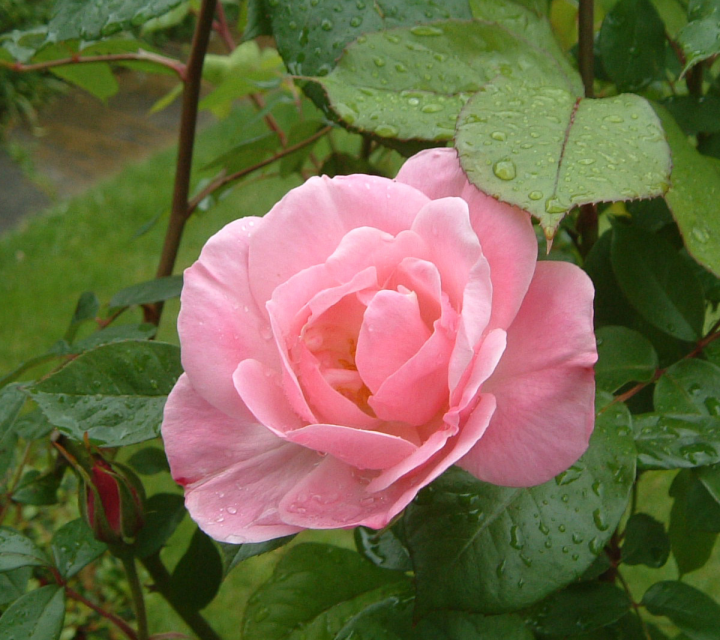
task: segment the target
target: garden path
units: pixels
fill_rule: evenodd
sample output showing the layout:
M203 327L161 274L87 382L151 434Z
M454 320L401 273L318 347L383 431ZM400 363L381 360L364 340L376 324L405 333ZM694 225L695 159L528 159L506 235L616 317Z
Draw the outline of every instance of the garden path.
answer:
M28 156L35 177L31 181L6 152L0 149L0 232L12 227L25 216L35 213L54 201L78 194L100 180L114 174L128 163L140 161L156 151L172 144L176 139L180 108L179 99L160 113L149 114L149 109L177 83L174 76L151 75L138 72L121 72L117 76L121 89L105 103L78 89L71 89L38 113L39 136L25 126L16 127L9 134L9 141L18 145L22 155ZM200 124L208 118L201 118Z

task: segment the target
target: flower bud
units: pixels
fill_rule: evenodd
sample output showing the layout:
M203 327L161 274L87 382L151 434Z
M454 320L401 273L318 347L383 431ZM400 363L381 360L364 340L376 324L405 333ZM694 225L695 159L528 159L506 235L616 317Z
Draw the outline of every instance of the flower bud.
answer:
M94 454L90 472L81 474L83 485L80 495L80 507L82 515L94 533L97 539L111 545L132 543L144 523L143 505L144 499L144 491L141 483L133 471L124 465L115 462L111 463Z

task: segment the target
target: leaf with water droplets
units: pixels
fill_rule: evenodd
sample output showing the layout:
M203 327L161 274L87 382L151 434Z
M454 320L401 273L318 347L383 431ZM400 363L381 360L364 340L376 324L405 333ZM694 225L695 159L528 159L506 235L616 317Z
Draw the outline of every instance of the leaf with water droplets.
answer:
M162 413L167 395L182 371L178 347L160 342L124 341L104 345L88 351L71 361L60 370L32 387L31 395L49 420L62 432L78 440L82 440L86 431L92 441L101 446L123 446L157 437L162 419Z
M635 455L630 426L630 414L622 403L605 407L598 418L588 451L573 467L550 482L526 489L500 487L480 482L464 471L454 468L421 492L406 511L404 522L407 542L415 568L419 615L445 608L484 613L497 613L514 610L530 605L582 575L610 538L625 509L635 474Z
M365 527L357 527L354 533L355 541L358 552L375 565L382 568L403 571L412 571L412 565L407 548L402 541L397 528L386 528L379 532Z
M511 76L497 79L469 99L458 119L456 142L461 164L470 179L478 188L501 200L525 209L539 219L547 234L552 237L560 222L571 208L585 204L647 198L665 193L669 184L670 154L659 120L647 102L639 96L629 94L595 100L579 98L564 87ZM513 171L498 171L498 162L514 164Z
M50 566L52 564L43 551L37 547L33 541L13 529L6 527L0 527L0 572L7 571L26 566Z
M527 611L527 623L538 634L565 637L588 633L609 625L617 621L631 609L631 603L625 592L619 587L611 584L598 582L586 582L575 584L550 596Z
M672 413L695 414L703 416L710 416L720 419L720 367L709 362L697 359L689 359L678 362L668 369L658 381L654 390L654 406L656 411L662 413Z
M716 0L691 0L688 9L688 23L677 33L677 41L685 54L686 64L683 73L700 62L720 53L720 2Z
M258 589L248 602L244 617L242 637L246 640L282 640L303 637L315 640L334 640L337 633L352 617L372 604L393 596L407 597L411 592L411 582L403 572L381 569L372 565L354 551L316 543L306 543L294 547L285 554L276 567L272 577Z
M672 151L673 167L671 177L671 187L665 196L667 204L679 228L688 251L694 259L720 278L720 172L712 160L698 153L667 111L658 105L654 105L656 112L661 119Z
M85 521L81 518L70 522L58 529L53 536L51 545L56 565L61 575L66 579L75 575L84 567L104 553L107 547L104 543L97 541Z
M277 0L265 0L266 10L279 51L291 73L298 75L324 75L331 69L342 53L346 45L364 34L447 19L469 19L471 16L467 0L446 0L441 3L431 0L358 0L334 3L315 0L295 0L288 2Z
M62 630L65 611L64 590L58 585L48 585L30 592L18 599L5 611L0 619L0 638L11 640L57 640Z
M635 440L638 453L638 466L643 469L672 469L697 467L720 462L720 419L711 416L674 414L647 413L634 417Z
M504 26L502 21L476 21L469 22L456 21L436 23L430 26L400 29L368 35L350 45L335 69L327 76L314 78L326 90L332 109L344 123L355 129L390 138L432 140L447 140L452 139L460 110L470 97L498 77L527 78L531 73L537 82L563 88L574 94L580 90L577 73L560 62L543 47L544 43L529 40L524 35ZM500 171L509 177L512 167L509 161ZM496 161L506 161L505 157L498 157Z

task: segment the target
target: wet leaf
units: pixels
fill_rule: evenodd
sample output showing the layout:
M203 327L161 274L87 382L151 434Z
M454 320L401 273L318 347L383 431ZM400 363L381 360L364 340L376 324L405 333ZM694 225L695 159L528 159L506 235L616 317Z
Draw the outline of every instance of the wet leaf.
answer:
M685 72L694 65L715 55L720 53L720 2L716 0L690 0L688 8L688 23L678 33L677 40L681 47L686 58Z
M412 571L412 565L408 550L399 537L395 528L391 528L377 531L364 527L357 527L354 532L355 542L359 553L378 567L402 571Z
M667 616L690 640L720 640L720 627L717 622L720 618L720 606L713 598L693 587L678 581L663 581L652 585L643 596L642 603L652 615Z
M0 619L0 637L15 640L55 640L60 637L62 629L65 611L64 590L56 585L48 585L32 591L15 601L4 613Z
M493 82L470 99L459 117L456 142L461 163L470 180L483 191L533 213L551 238L562 219L571 208L584 204L647 198L663 194L669 186L670 154L660 123L649 104L641 97L629 94L595 100L581 99L563 88L503 78Z
M82 440L86 431L93 443L104 446L120 446L148 440L158 435L166 397L182 371L179 356L179 348L173 345L156 342L127 341L108 344L86 352L70 362L59 371L33 387L31 395L50 421L62 432L78 440Z
M720 173L713 161L697 152L666 110L656 105L655 109L662 121L672 151L673 167L671 178L672 185L666 196L667 203L679 227L688 251L692 257L717 276L720 276Z
M654 390L654 404L656 411L661 413L690 414L720 418L720 367L709 362L697 359L688 359L677 363L668 369L658 381Z
M419 615L445 608L484 613L507 612L530 605L580 576L602 550L623 513L634 478L635 451L631 441L630 416L623 404L607 407L597 421L589 449L577 463L548 483L526 489L506 488L482 483L460 469L452 469L419 494L407 510L404 520L407 542L415 568Z
M34 542L25 536L12 529L5 527L0 527L0 572L3 572L26 566L51 566L51 563L43 551L36 546Z
M597 387L612 393L629 382L647 382L651 381L659 364L657 354L651 343L639 332L620 326L607 326L599 329L596 333L598 352L598 361L595 367Z
M75 575L83 568L103 554L108 549L105 544L96 540L91 530L83 519L79 518L68 523L55 532L51 544L56 565L62 576L67 579Z

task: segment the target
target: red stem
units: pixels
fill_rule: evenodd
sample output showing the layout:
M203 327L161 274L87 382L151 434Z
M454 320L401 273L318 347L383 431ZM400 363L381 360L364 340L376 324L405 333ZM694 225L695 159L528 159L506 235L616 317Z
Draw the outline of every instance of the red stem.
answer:
M193 38L191 51L187 64L179 135L178 154L170 218L158 267L156 277L165 277L172 274L187 216L191 171L203 64L209 40L217 0L203 0L200 10ZM146 309L146 321L159 325L163 307L162 302Z
M131 640L138 640L137 633L125 621L87 599L83 596L71 588L66 585L64 586L67 596L82 603L116 626Z
M82 56L78 54L65 58L30 64L24 64L17 62L0 61L1 65L18 72L27 72L45 70L55 67L73 64L108 62L134 61L151 62L168 68L175 72L181 80L185 79L186 68L183 63L170 58L141 50L135 53L112 54L92 56Z
M213 24L213 29L219 34L229 51L233 51L236 47L235 43L229 28L225 12L224 7L221 1L218 1L216 11L217 20Z

